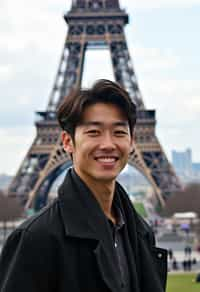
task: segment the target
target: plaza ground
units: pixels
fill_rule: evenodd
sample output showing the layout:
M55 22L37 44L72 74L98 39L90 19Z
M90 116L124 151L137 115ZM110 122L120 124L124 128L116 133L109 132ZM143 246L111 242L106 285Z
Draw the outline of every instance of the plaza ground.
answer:
M195 280L196 274L194 273L174 273L168 275L167 288L166 292L195 292L200 291L200 283L196 283Z

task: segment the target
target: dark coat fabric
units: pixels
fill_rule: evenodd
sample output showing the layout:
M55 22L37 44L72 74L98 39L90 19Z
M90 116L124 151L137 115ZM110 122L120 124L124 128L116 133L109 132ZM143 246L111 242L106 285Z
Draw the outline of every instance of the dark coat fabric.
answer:
M114 248L112 236L107 219L96 200L87 187L71 168L59 190L59 195L54 202L34 216L30 218L15 230L9 237L2 251L0 259L0 292L119 292L123 292L120 282L120 273ZM165 292L167 267L167 251L156 247L154 237L150 228L142 218L135 211L127 195L121 186L117 182L115 196L122 206L128 237L127 244L130 275L133 292Z

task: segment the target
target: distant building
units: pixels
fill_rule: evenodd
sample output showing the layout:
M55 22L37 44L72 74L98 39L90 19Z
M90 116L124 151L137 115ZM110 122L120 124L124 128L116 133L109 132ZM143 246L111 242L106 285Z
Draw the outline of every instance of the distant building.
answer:
M190 148L189 148L185 150L187 151L177 151L173 150L172 153L172 163L178 176L179 176L182 181L183 182L187 184L188 183L196 182L199 183L200 179L200 163L193 163L192 160L192 152Z
M178 174L183 175L192 175L192 152L189 148L185 150L187 151L181 151L183 152L173 150L172 153L172 162L175 169Z
M196 175L200 175L200 163L192 163L192 169L194 174Z

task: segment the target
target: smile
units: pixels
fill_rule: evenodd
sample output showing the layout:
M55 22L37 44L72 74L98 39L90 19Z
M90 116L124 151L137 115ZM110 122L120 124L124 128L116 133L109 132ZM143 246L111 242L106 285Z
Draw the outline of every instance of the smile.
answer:
M98 157L100 158L95 158L95 160L96 160L103 163L112 163L118 160L118 158L116 157Z

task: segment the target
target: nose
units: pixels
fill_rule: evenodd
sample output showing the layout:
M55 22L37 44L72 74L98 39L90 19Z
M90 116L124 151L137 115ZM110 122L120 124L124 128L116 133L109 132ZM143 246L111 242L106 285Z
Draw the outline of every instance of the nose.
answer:
M103 135L99 146L100 146L100 149L103 149L108 151L109 149L109 151L115 149L116 146L115 145L114 140L111 134L111 133L108 132Z

